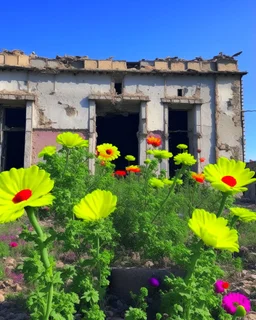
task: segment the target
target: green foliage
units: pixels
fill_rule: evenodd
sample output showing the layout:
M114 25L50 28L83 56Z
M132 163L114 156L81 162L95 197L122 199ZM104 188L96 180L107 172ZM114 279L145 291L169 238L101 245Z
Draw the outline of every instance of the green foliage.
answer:
M215 294L213 289L213 285L217 279L223 277L223 272L216 264L216 253L212 250L203 250L198 261L194 272L188 284L184 278L176 277L172 275L166 278L165 283L169 289L162 293L162 301L161 312L171 315L171 319L177 320L178 319L185 319L210 320L214 319L213 314L216 310L220 313L220 297Z
M136 308L130 307L129 310L126 311L125 316L125 320L147 320L147 315L142 309L138 308Z
M0 242L0 258L7 257L10 255L10 251L9 247L6 243L2 242Z
M148 305L146 300L148 296L148 289L146 287L142 287L141 289L140 287L140 293L138 294L130 293L136 307L144 311L147 309Z
M256 230L256 221L249 223L240 222L238 226L238 230L240 234L240 244L241 246L252 247L256 247L256 236L255 238Z

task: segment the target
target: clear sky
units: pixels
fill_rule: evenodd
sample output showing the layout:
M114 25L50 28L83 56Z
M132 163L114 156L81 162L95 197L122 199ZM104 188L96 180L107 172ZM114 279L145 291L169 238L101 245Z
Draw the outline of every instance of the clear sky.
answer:
M71 1L65 0L23 1L13 0L9 1L1 1L0 11L1 17L0 49L20 49L29 54L34 50L38 56L54 57L58 55L87 55L91 58L107 58L112 56L116 59L135 61L143 58L150 59L178 56L185 59L192 59L197 56L205 58L211 58L220 52L231 55L242 50L243 52L238 58L240 70L250 72L244 79L244 110L256 110L256 103L255 99L256 87L256 0L162 0L156 1L136 0L101 0L95 1L81 0ZM255 140L256 124L256 112L246 112L245 116L246 124L246 159L256 159L256 144Z

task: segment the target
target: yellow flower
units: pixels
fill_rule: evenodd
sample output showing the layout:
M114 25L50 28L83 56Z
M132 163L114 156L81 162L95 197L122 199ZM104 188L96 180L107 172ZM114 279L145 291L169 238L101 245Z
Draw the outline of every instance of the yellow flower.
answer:
M148 149L146 153L149 154L153 154L153 150L150 149L149 151Z
M237 207L233 207L235 208L230 208L231 214L239 218L237 219L246 222L256 221L256 212L250 210L245 208Z
M116 159L120 156L120 152L117 147L113 146L112 144L105 143L97 146L98 157L101 161L102 160L112 161Z
M54 197L50 192L54 185L54 181L50 179L50 174L36 166L24 169L24 168L17 169L13 168L9 171L0 172L0 223L10 222L16 220L24 214L24 207L39 207L52 204Z
M144 164L150 164L151 162L151 160L150 159L146 159L144 162Z
M56 142L68 148L81 147L88 147L88 140L84 140L79 134L70 132L65 132L63 133L58 135L56 139Z
M157 178L153 177L154 178L149 179L149 184L153 187L159 188L163 188L165 184L164 183L163 181Z
M238 234L235 229L231 229L227 226L228 220L222 217L218 217L214 214L206 211L202 209L195 209L193 212L192 217L189 221L188 225L193 232L200 238L201 238L206 245L214 248L219 249L227 250L231 252L238 252L239 250L238 238Z
M183 152L185 153L180 153L174 157L174 161L176 165L185 164L183 165L191 166L195 164L196 162L196 160L193 155Z
M177 148L181 150L185 150L189 148L188 147L186 144L179 144L178 143Z
M256 178L252 177L256 174L248 168L245 168L246 164L242 161L230 160L224 157L218 158L217 164L209 164L204 167L205 179L210 182L213 187L223 192L228 192L232 194L236 194L237 193L246 191L248 189L244 186L252 183L256 181Z
M76 217L88 221L93 221L105 218L109 215L116 210L117 197L109 191L97 189L91 193L86 195L83 199L81 199L80 203L74 206L73 211Z
M38 158L40 158L46 155L51 156L56 153L56 146L48 146L44 147L40 152L39 151Z
M167 151L168 150L152 150L152 151L151 155L152 153L154 157L158 159L167 159L173 157L173 154L172 153Z
M131 161L135 161L136 159L134 156L130 155L126 155L125 158L126 160Z
M166 185L172 185L173 184L173 180L170 180L166 178L165 178L161 181Z

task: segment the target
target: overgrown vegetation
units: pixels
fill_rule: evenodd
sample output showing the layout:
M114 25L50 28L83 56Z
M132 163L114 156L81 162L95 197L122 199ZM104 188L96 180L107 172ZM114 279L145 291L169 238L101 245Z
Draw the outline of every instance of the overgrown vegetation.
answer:
M221 306L222 296L214 293L214 282L224 276L223 267L232 271L241 270L242 264L240 257L234 257L232 252L236 251L236 244L221 246L214 240L216 229L212 230L211 238L207 239L202 235L200 240L191 234L191 229L196 233L189 224L193 222L195 212L201 212L205 220L212 211L220 216L224 209L232 208L234 200L232 193L222 188L213 188L192 177L191 167L195 162L193 156L185 152L186 147L181 147L180 157L176 158L177 168L175 176L168 179L165 172L159 169L162 160L173 156L168 152L153 148L143 166L128 166L126 172L115 172L111 156L119 153L109 145L107 150L98 149L98 155L90 154L84 140L77 140L77 144L68 145L63 137L58 141L63 146L59 152L46 150L41 152L44 160L37 166L49 173L55 185L51 192L55 201L48 201L47 205L24 206L28 213L29 220L22 218L23 226L18 222L1 226L1 257L13 256L17 259L23 257L17 272L21 272L29 289L27 304L32 319L73 319L75 312L81 313L86 320L105 320L104 308L106 292L109 285L110 266L120 264L125 256L129 256L133 252L138 252L141 262L148 260L158 266L175 265L184 272L184 278L171 275L165 279L165 287L158 288L161 299L161 307L155 319L162 319L163 314L169 315L168 319L202 320L213 319L231 319ZM142 287L140 295L133 296L137 303L126 310L125 319L142 320L147 319L147 289ZM231 229L237 224L240 235L240 245L254 245L255 223L247 224L240 222L228 213L225 215ZM95 175L89 172L89 158L95 161ZM55 264L62 259L65 265L59 269ZM5 270L0 268L0 277L4 278ZM6 233L15 235L14 239L8 238ZM8 222L8 216L4 215L4 222ZM14 226L18 226L19 231L15 230Z

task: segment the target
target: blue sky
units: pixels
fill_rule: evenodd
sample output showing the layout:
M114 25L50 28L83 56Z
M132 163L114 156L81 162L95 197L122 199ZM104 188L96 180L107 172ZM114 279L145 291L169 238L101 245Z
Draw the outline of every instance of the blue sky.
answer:
M122 59L134 61L144 58L148 59L163 58L167 56L178 56L182 58L189 59L199 56L209 59L220 52L231 55L242 50L243 54L238 57L240 70L250 72L244 79L244 110L256 110L255 94L256 78L256 0L250 0L167 0L152 1L138 0L120 1L114 0L100 1L77 0L72 2L67 0L23 1L11 0L13 1L2 1L0 9L1 17L0 49L20 49L29 55L33 50L40 56L53 57L66 54L73 55L87 55L92 58L107 58L112 56L116 59ZM249 112L245 114L246 126L246 159L256 159L255 127L256 121L256 112Z

